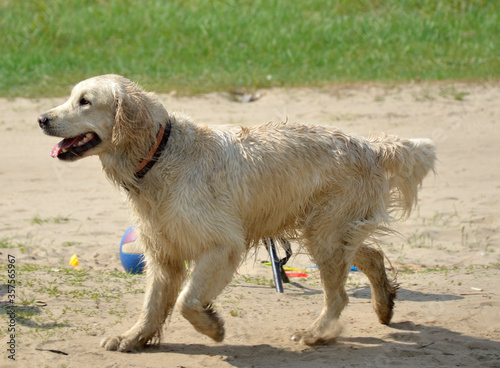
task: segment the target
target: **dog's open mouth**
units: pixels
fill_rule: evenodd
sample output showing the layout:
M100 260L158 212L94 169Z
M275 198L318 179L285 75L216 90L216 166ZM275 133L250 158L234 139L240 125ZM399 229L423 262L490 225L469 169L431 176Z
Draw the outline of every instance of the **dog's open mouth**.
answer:
M62 160L72 160L76 159L80 157L87 151L93 148L98 145L101 141L100 137L94 133L90 132L71 138L67 138L63 140L54 146L51 151L51 156L54 158L58 158Z

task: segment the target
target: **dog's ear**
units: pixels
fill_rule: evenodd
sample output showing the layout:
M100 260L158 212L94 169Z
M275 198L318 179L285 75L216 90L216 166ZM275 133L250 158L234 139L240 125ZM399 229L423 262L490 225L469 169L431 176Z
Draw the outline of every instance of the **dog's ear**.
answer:
M143 91L136 85L132 82L128 81L120 86L115 93L116 110L112 135L112 143L116 145L125 144L135 139L139 139L142 134L150 134L151 129L154 125L153 117L150 111L150 107L151 103L149 94Z

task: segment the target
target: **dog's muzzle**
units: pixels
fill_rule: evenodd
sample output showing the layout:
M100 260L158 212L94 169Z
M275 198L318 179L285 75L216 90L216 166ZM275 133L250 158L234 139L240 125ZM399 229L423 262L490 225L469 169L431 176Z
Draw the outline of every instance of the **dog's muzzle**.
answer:
M46 129L50 122L50 117L46 114L41 114L37 119L39 125L41 129Z

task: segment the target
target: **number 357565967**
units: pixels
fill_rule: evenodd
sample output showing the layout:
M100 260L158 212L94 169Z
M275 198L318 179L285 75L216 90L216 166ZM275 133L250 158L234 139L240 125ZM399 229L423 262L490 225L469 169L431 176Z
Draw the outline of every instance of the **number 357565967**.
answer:
M8 267L7 265L8 271L8 298L10 303L13 304L15 301L15 295L16 277L16 273L15 256L9 255L8 256Z

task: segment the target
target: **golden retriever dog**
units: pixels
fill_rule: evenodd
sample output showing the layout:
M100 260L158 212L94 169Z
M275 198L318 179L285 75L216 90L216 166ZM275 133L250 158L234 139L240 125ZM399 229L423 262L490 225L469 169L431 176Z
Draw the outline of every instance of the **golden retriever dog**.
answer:
M106 350L133 351L160 340L163 325L177 303L183 316L200 332L219 342L224 338L224 322L211 304L228 284L249 249L265 238L293 236L300 241L319 268L324 290L324 305L321 313L311 326L294 334L292 340L313 344L334 338L338 333L338 318L349 300L344 287L352 263L368 276L372 290L372 304L381 323L388 324L392 316L397 286L386 276L383 253L372 245L376 234L386 231L395 210L406 216L416 204L418 190L425 176L434 167L435 147L430 139L404 139L383 135L367 139L345 133L335 128L285 122L231 129L216 128L197 124L186 117L167 112L154 94L145 92L128 79L117 75L102 75L82 81L75 86L68 101L39 116L38 123L45 134L64 138L52 150L51 155L67 162L92 155L99 156L105 174L125 195L132 208L137 232L145 254L147 283L144 303L138 321L124 334L104 339L101 344ZM185 261L195 265L189 279Z

